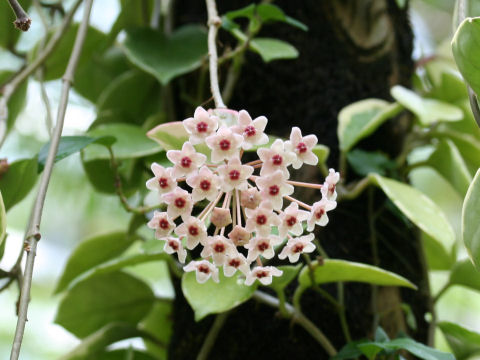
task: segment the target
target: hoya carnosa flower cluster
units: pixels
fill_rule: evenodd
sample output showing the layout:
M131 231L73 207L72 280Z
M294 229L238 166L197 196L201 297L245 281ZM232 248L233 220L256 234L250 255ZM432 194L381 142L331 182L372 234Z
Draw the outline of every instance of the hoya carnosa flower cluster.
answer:
M268 147L269 138L264 132L268 120L263 115L253 120L245 109L238 112L226 110L234 120L224 124L213 110L209 112L198 106L193 117L182 122L189 135L181 150L171 150L167 152L167 157L173 165L167 168L155 163L151 166L155 177L147 181L147 189L158 191L167 210L163 212L156 211L147 226L155 230L155 238L165 241L164 251L170 254L176 253L179 261L185 263L187 252L201 245L201 260L189 262L183 269L188 272L195 271L198 282L202 283L210 279L219 282L218 272L221 267L226 277L231 277L239 271L245 276L245 284L252 285L256 280L265 285L270 284L273 276L282 276L282 271L265 263L278 253L278 258L297 262L301 253L310 253L315 249L313 232L315 225L325 226L328 222L328 212L336 207L336 186L340 174L332 169L322 185L299 182L290 180L289 166L297 170L305 164L316 165L319 160L312 150L317 143L317 137L313 135L303 136L299 128L293 127L288 141L277 139ZM292 197L295 186L312 187L321 190L322 198L310 206ZM242 163L242 156L245 150L250 150L257 146L258 160ZM199 145L208 150L209 157L197 151L193 145ZM197 205L206 201L207 205L201 208ZM187 185L180 187L181 182Z

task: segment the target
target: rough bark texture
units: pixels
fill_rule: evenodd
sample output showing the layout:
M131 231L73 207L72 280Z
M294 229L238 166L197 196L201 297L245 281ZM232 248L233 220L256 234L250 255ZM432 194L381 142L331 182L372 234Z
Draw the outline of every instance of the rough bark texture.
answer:
M406 9L399 9L394 1L367 0L361 1L306 0L302 1L279 0L274 2L289 15L308 25L309 31L305 32L279 23L263 27L260 35L280 38L293 44L301 52L297 60L277 61L265 65L256 54L248 53L244 67L230 104L230 108L247 109L252 116L266 115L269 119L269 131L285 137L291 127L297 125L306 133L316 133L320 142L331 148L328 166L338 167L337 116L341 108L355 101L370 97L390 99L389 88L395 84L409 85L413 69L411 57L412 35ZM401 330L421 341L427 341L428 326L423 319L429 307L428 281L424 270L423 257L415 229L394 210L379 191L371 193L375 211L381 208L375 222L379 266L403 275L418 285L419 291L379 288L375 306L372 301L372 287L362 284L345 284L345 304L352 337L358 339L373 335L373 305L384 314L379 322L393 337ZM328 357L322 348L301 328L280 317L274 310L250 301L233 311L226 322L208 359L320 359ZM372 252L371 235L368 224L368 193L354 201L342 202L332 214L330 224L317 235L329 256L372 264L376 263ZM169 351L170 358L177 360L195 358L212 323L212 317L196 323L177 283L174 317L174 333ZM307 316L323 330L339 350L346 342L333 307L315 292L309 291L303 297L302 306ZM398 118L384 125L375 135L362 142L359 146L365 149L380 149L393 155L399 152L408 121ZM180 22L204 21L203 1L178 1L176 12ZM417 330L407 327L400 303L411 304L417 323ZM219 13L245 6L246 1L219 1ZM323 287L335 297L337 286L333 284ZM320 177L320 174L302 173L302 177ZM290 296L295 283L288 290ZM222 39L225 46L229 38Z

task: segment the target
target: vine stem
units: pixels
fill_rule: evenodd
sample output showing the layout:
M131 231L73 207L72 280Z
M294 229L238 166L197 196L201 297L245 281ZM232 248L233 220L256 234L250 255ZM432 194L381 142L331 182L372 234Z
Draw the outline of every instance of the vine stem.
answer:
M208 15L208 20L207 24L209 29L208 34L208 42L209 64L210 80L211 90L214 100L216 108L227 108L223 101L220 91L218 77L218 58L216 44L216 39L218 28L221 24L221 19L218 15L216 4L215 0L206 0L206 3Z
M284 306L285 312L293 321L301 326L322 346L329 356L333 356L337 354L337 351L334 347L330 341L320 329L312 322L300 311L296 309L289 303L285 302ZM276 308L280 308L280 301L276 298L272 296L261 291L254 291L253 298L267 305Z
M7 132L7 128L8 110L7 106L11 97L24 80L25 80L38 68L43 64L56 47L69 26L78 7L83 0L77 0L74 4L71 9L65 17L61 25L41 52L32 63L27 66L21 71L8 83L3 88L3 95L0 99L0 147L2 146L5 140Z
M217 338L219 333L228 317L231 312L226 312L220 314L216 316L214 321L207 335L197 356L196 360L204 360L208 359L208 356Z
M25 240L27 255L24 276L20 298L17 324L11 353L10 360L16 360L18 359L23 338L27 316L35 257L37 244L41 237L39 231L45 198L54 164L55 157L57 152L62 132L68 100L70 87L73 81L75 72L86 36L93 0L86 0L85 5L83 18L76 36L74 45L63 79L61 95L57 116L57 121L50 145L44 170L41 179L39 188L32 211L32 215L29 228L25 235Z

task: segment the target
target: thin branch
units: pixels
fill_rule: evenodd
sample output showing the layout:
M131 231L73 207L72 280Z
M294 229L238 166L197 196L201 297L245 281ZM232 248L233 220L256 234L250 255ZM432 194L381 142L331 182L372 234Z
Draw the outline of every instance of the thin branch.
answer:
M40 66L44 63L56 47L69 26L78 7L83 0L77 0L74 4L69 12L65 17L62 23L43 50L32 63L27 66L20 72L7 84L3 87L3 95L0 99L0 148L5 140L7 131L7 126L8 110L7 106L10 99L13 94L21 84L25 80Z
M322 346L329 356L333 356L337 354L336 350L324 333L301 312L296 309L289 303L285 303L285 310L288 315L293 321L301 326ZM256 290L253 295L253 298L260 302L272 307L276 308L280 308L280 303L278 299L270 295L263 292Z
M206 0L207 9L208 13L208 21L207 23L209 28L208 35L209 68L211 90L214 100L216 108L226 108L221 95L219 87L218 74L218 58L216 44L216 39L218 28L221 24L221 18L219 17L217 12L215 0Z
M31 20L27 13L24 10L17 0L8 0L11 7L14 13L15 13L16 19L14 22L14 24L16 28L25 32L29 30L31 22Z
M19 305L19 311L14 340L12 348L10 360L17 360L20 352L27 316L31 285L37 244L41 237L39 232L44 203L52 171L62 132L68 100L70 87L73 81L75 72L86 36L93 0L86 0L83 18L77 33L73 49L68 62L67 68L64 75L56 125L49 150L44 170L40 181L40 185L34 205L29 229L25 235L25 243L27 243L27 256L24 276Z
M196 360L204 360L208 359L208 356L217 338L219 333L228 317L231 312L226 312L220 314L216 316L214 321L207 335L197 356Z

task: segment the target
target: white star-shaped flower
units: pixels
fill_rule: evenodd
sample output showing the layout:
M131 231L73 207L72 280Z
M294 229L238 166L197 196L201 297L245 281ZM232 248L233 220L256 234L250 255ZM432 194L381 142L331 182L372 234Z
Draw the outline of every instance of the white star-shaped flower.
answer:
M267 237L257 236L251 239L248 244L243 247L249 250L248 253L247 260L250 262L254 261L260 255L267 259L273 258L275 254L274 251L274 246L278 245L282 243L282 239L278 236L274 235L270 235Z
M190 216L181 224L175 229L175 233L177 234L179 238L183 237L187 237L187 248L190 250L194 249L199 243L205 246L207 238L207 233L206 228L204 222L195 217Z
M170 254L177 253L177 255L179 262L184 263L186 258L187 253L183 246L181 241L177 238L173 237L168 237L165 241L164 249L163 249L165 253Z
M161 195L162 194L172 191L177 185L176 181L172 174L173 168L166 168L154 162L151 166L152 171L156 177L149 179L146 183L146 187L150 190L158 191Z
M193 189L192 194L192 198L193 202L197 202L206 198L210 201L214 200L218 194L220 184L218 176L214 174L209 170L207 166L202 166L198 172L189 175L186 179L187 184Z
M237 254L232 256L227 256L226 260L223 267L224 272L225 276L230 277L234 275L237 270L241 271L244 275L248 275L250 271L249 263L248 263L246 258L242 254L237 252Z
M225 126L221 126L217 132L211 135L206 138L206 143L208 147L212 150L211 154L211 158L212 162L217 163L224 160L229 160L239 156L239 150L241 146L244 138L240 135L233 133L231 129Z
M318 140L315 135L309 135L302 137L301 130L297 127L293 127L290 136L290 140L285 141L285 149L292 152L296 155L296 159L293 161L292 166L295 169L299 169L304 163L310 165L316 165L318 162L318 158L312 151L313 147L317 144Z
M243 136L244 140L242 144L242 148L246 150L251 149L255 145L262 145L268 143L268 136L264 132L266 126L268 121L265 116L261 116L252 121L252 118L246 110L240 110L238 117L238 125L232 127L232 130L236 133Z
M337 197L336 186L340 178L340 174L333 169L329 169L329 174L326 178L321 190L322 196L327 199L333 201L335 201Z
M291 195L294 191L294 187L286 182L286 179L283 172L280 170L276 170L276 171L267 175L258 177L255 179L256 184L260 190L263 199L268 200L272 203L274 209L279 210L283 207L283 197L287 195Z
M295 202L293 202L279 214L279 216L281 223L278 229L279 231L279 236L283 238L288 234L286 233L291 233L297 236L301 235L303 233L303 229L302 222L308 219L309 215L309 212L303 210L299 210L298 204Z
M307 223L308 224L307 231L312 231L316 224L322 226L326 226L329 220L327 214L327 212L336 208L336 202L325 199L327 198L323 198L319 201L315 202L312 206L309 217Z
M242 165L241 161L237 158L232 158L234 159L229 160L227 164L218 167L218 172L221 179L220 187L223 192L228 192L234 189L243 190L247 190L248 187L247 180L252 174L254 170L253 166L246 165Z
M165 212L154 211L154 215L152 219L147 223L147 226L152 229L155 229L155 236L158 240L167 236L172 232L175 227L175 223L171 220L167 213Z
M185 272L189 272L196 271L196 279L198 283L204 283L211 277L214 282L218 283L219 281L218 269L213 264L206 260L201 260L199 261L192 261L187 265L183 267Z
M279 259L284 259L288 256L290 262L293 263L297 262L301 253L310 253L315 250L315 246L312 242L314 238L314 234L310 233L310 234L296 238L289 239L287 243L279 255Z
M265 200L260 203L259 208L253 209L245 209L246 214L247 218L245 229L250 232L255 231L257 236L268 236L271 231L271 227L280 225L280 220L277 214L273 212L273 207L270 201Z
M251 271L247 276L244 284L249 286L253 284L257 280L263 285L268 285L272 283L272 276L278 277L282 275L284 272L272 266L258 266L251 270Z
M204 154L198 153L190 142L185 142L182 147L182 150L169 150L166 155L169 160L174 164L172 175L174 178L178 178L182 176L190 174L198 169L202 165L206 162L206 157Z
M225 263L227 256L234 256L237 254L237 250L230 240L221 235L216 235L207 238L207 243L201 253L200 256L205 259L211 256L215 265L221 266Z
M206 110L201 107L197 107L194 114L193 118L184 119L183 124L186 130L190 134L189 141L194 145L199 144L204 142L206 138L216 131L218 127L219 119L216 115L210 115Z
M171 219L175 219L180 215L184 221L190 216L193 206L192 198L189 192L178 187L171 192L162 195L162 199L167 205L167 213Z
M285 176L285 178L289 178L289 173L287 167L292 164L296 157L294 153L285 149L283 140L278 139L273 142L270 148L259 148L257 151L258 156L263 163L260 173L261 176L270 174L277 170L281 170Z

